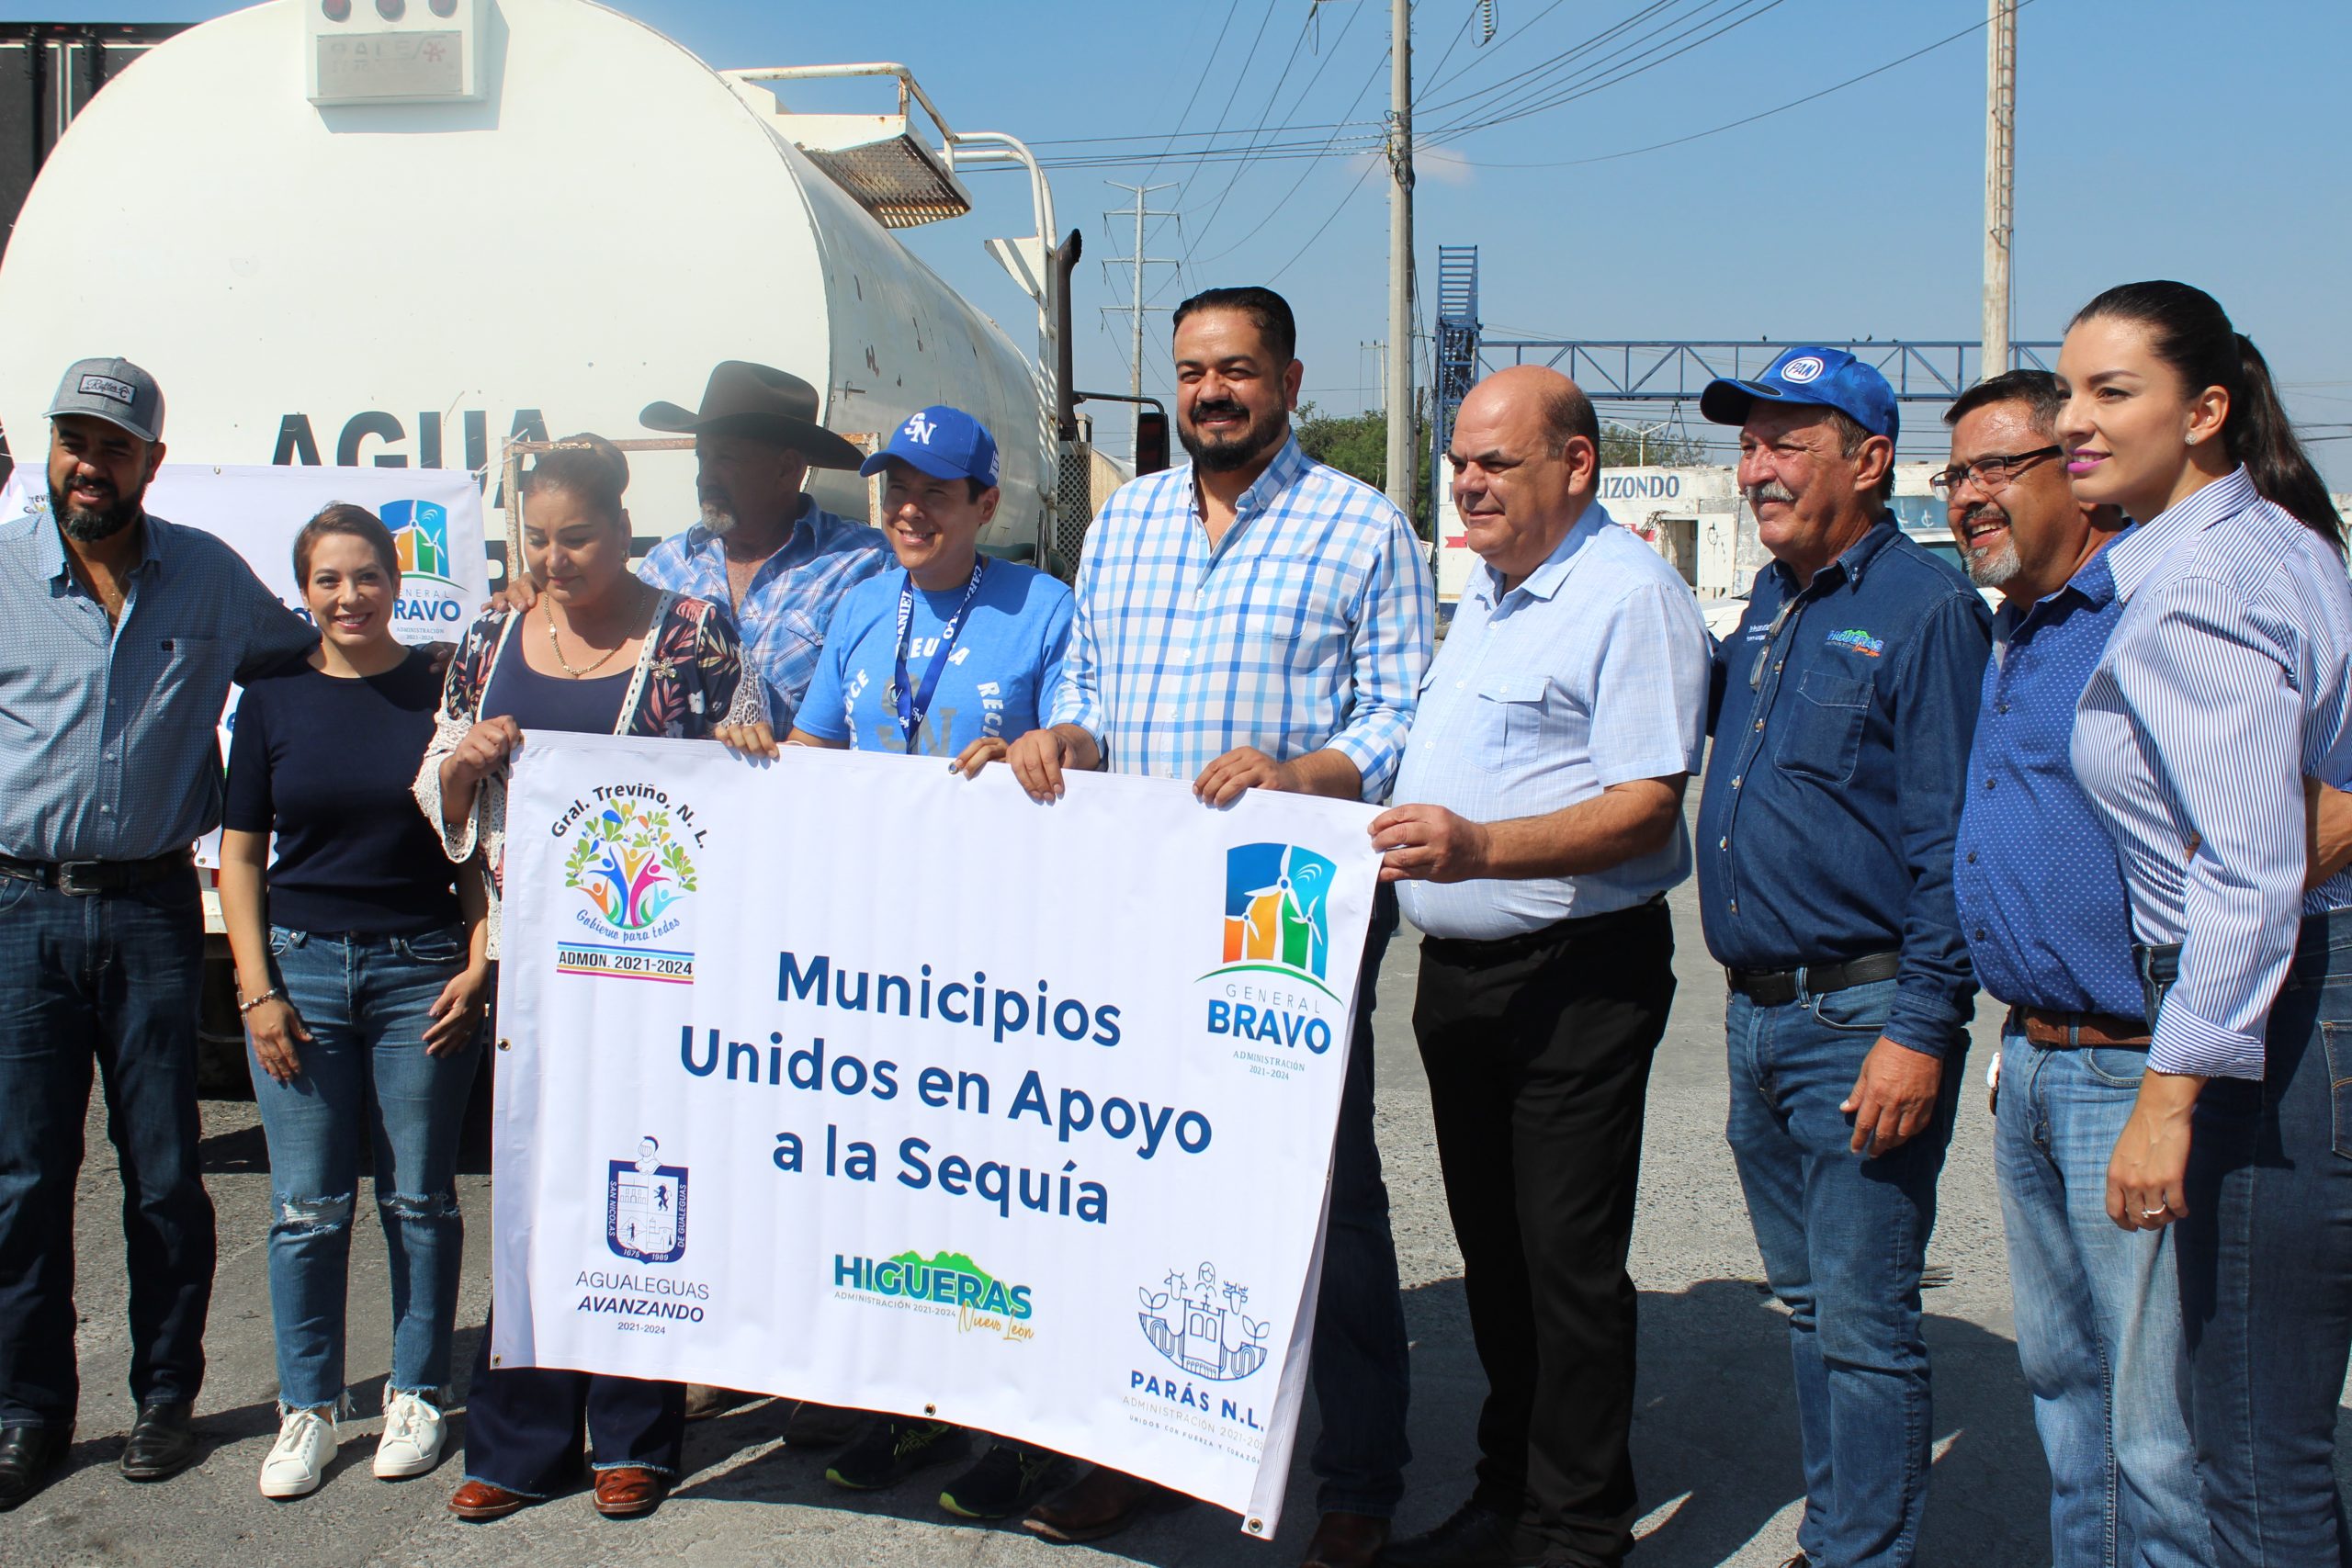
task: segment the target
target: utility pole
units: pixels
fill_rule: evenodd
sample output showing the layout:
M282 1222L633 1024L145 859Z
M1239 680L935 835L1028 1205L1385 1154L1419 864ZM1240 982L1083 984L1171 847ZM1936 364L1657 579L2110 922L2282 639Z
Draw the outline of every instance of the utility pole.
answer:
M1144 253L1146 220L1149 218L1177 216L1171 211L1148 209L1148 197L1151 192L1176 187L1174 183L1141 186L1105 180L1107 186L1135 194L1134 208L1106 211L1105 217L1133 215L1133 247L1130 256L1103 258L1106 271L1114 265L1132 265L1132 303L1130 307L1102 307L1106 310L1131 314L1131 397L1141 398L1141 370L1145 303L1145 268L1150 265L1178 265L1174 258L1148 258ZM1136 462L1139 455L1139 403L1134 404L1138 412L1131 441L1130 460Z
M2011 255L2015 162L2014 129L2016 104L2016 12L2018 0L1988 0L1984 281L1980 366L1980 380L2002 374L2008 368L2011 309Z
M1413 186L1411 111L1410 0L1392 0L1392 106L1388 117L1388 156L1391 163L1388 347L1384 367L1384 399L1387 421L1385 470L1387 496L1409 515L1414 491L1412 369L1413 316L1411 305Z

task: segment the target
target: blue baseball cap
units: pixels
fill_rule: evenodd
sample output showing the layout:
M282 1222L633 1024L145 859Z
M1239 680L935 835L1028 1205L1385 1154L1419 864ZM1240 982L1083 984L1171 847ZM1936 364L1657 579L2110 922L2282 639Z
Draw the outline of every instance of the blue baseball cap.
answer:
M973 479L990 488L999 484L1000 460L997 446L988 430L971 415L952 406L935 405L916 412L894 433L888 445L865 459L859 470L863 477L878 473L895 457L936 479Z
M1710 382L1700 395L1701 412L1710 422L1730 425L1745 424L1755 400L1763 399L1792 404L1828 406L1848 414L1869 434L1895 439L1900 424L1893 389L1880 371L1846 352L1822 346L1798 345L1783 351L1762 374L1751 379L1719 378Z

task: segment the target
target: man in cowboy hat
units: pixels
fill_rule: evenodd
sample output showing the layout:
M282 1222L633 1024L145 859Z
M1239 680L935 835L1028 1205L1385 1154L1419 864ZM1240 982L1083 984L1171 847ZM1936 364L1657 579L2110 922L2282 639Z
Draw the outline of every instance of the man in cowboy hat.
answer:
M809 468L858 470L864 454L818 423L819 397L813 386L786 371L731 359L714 368L696 411L659 400L641 411L641 423L654 430L695 435L700 521L654 548L637 570L648 583L729 605L741 632L747 660L763 681L772 724L778 734L786 731L816 670L829 611L849 587L881 570L892 558L879 531L825 512L801 490Z

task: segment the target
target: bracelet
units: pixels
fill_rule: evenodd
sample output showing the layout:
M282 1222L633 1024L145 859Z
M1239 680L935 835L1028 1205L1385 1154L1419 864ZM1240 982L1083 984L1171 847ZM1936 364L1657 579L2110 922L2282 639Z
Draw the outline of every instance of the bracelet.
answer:
M285 994L281 988L273 986L247 1000L240 997L237 1010L240 1017L246 1016L262 1005L269 1001L284 999Z

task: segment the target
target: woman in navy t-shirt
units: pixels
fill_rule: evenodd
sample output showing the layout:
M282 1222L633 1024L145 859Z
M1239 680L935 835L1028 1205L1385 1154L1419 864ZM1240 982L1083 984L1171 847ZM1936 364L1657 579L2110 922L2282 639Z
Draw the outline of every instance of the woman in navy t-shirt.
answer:
M394 1480L429 1472L439 1459L464 1234L454 1182L460 1119L478 1066L478 1034L490 976L479 883L461 898L452 865L410 799L410 784L434 732L439 684L427 654L397 642L390 630L401 581L394 537L370 512L338 503L307 523L294 544L296 579L322 637L305 662L246 685L233 719L219 884L271 1165L272 1209L268 1261L279 1380L280 1432L258 1479L264 1495L290 1499L316 1489L351 1410L344 1361L347 1263L359 1166L372 1141L374 1191L388 1248L394 1324L391 1368L374 1473Z

